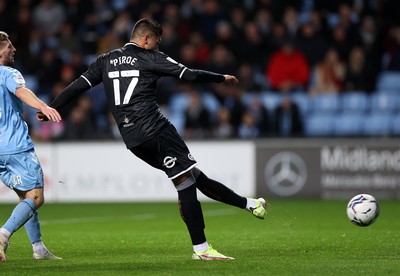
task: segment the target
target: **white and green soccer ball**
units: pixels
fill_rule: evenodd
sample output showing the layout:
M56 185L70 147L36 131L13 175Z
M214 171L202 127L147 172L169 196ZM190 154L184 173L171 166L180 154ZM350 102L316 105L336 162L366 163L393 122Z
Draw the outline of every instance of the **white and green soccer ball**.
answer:
M347 205L347 215L351 222L359 226L368 226L372 224L378 218L380 209L378 203L374 197L368 194L358 194L349 201Z

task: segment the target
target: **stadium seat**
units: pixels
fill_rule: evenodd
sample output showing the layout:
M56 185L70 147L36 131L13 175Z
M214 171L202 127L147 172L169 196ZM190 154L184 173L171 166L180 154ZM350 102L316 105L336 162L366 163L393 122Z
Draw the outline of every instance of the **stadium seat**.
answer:
M342 111L346 113L353 112L358 113L367 111L369 107L369 96L367 92L361 91L348 91L350 92L345 92L341 97L341 105Z
M168 118L173 125L174 125L178 132L178 133L182 135L184 130L185 124L184 112L170 112L168 116Z
M392 93L376 93L370 96L370 109L372 113L377 112L387 113L391 113L396 112L399 108L400 100L400 96L396 94Z
M362 136L363 134L363 130L364 114L361 110L358 114L356 111L352 110L353 111L347 111L337 115L335 119L334 126L335 137L336 136Z
M364 134L368 136L385 136L390 134L391 132L391 126L392 118L391 114L387 113L377 112L371 112L364 117L363 130Z
M320 94L315 96L311 97L311 100L313 112L322 113L320 112L325 112L334 113L338 111L340 106L339 100L339 96L336 94Z
M304 131L306 136L314 136L318 137L323 136L330 136L334 135L334 129L335 115L334 115L330 113L317 113L313 113L308 115L305 119L305 127Z
M263 104L267 109L269 112L273 112L281 102L282 95L281 95L277 92L267 91L261 93L261 100Z
M391 116L391 121L390 125L391 129L391 133L396 136L400 136L400 113L399 113L392 117Z
M307 93L308 92L305 92L301 93L294 93L292 97L293 100L298 106L302 116L304 117L305 116L310 112L312 112L312 107L310 97Z
M209 92L203 92L205 93L201 93L202 101L203 104L210 112L214 114L217 113L220 107L220 103L216 97L215 96L215 95Z
M187 94L185 93L177 93L171 97L169 104L169 107L170 113L178 113L183 111L188 107L189 103L189 98Z
M243 104L247 107L251 105L251 101L252 102L254 98L261 98L260 93L254 92L245 92L242 96L242 100Z
M384 71L379 74L376 86L376 91L389 91L394 90L392 91L400 92L400 72L396 72Z

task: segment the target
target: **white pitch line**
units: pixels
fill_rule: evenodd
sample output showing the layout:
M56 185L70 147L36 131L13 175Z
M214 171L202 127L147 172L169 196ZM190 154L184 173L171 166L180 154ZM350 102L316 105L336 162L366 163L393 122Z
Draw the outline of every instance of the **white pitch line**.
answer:
M90 222L104 222L108 221L127 220L147 220L155 218L157 214L150 213L146 214L140 214L131 216L113 217L90 217L72 218L66 219L44 220L40 220L41 225L50 225L73 224L80 224ZM231 215L237 214L237 211L233 209L219 209L217 210L204 211L204 215L208 217L215 217Z
M66 224L78 224L90 222L103 222L107 221L126 220L146 220L155 218L157 216L154 214L141 214L132 216L116 217L90 217L74 218L66 219L46 220L42 220L39 222L43 225Z

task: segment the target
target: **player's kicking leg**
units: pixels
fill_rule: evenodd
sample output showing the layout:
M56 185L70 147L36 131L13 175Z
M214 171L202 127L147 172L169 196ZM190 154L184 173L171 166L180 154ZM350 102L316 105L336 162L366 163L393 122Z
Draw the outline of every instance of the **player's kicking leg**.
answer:
M189 174L184 176L186 178L182 181L177 180L173 183L179 183L176 187L178 192L179 206L180 214L188 229L191 239L193 247L193 252L192 258L196 260L232 260L232 257L226 256L213 249L211 245L209 245L206 239L204 231L205 227L201 205L197 198L197 192L194 177Z
M255 199L253 198L247 198L240 196L230 189L217 181L213 180L209 178L198 168L193 169L193 174L196 179L196 185L199 190L205 195L215 200L250 211L256 218L263 219L267 213L267 202L262 198Z

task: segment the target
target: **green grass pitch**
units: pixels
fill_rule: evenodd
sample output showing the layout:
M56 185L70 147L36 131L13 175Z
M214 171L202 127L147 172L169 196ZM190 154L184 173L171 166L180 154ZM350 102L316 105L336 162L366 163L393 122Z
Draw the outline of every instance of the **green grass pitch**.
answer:
M224 204L211 202L203 203L206 225L206 232L209 242L222 253L237 258L232 261L191 261L191 243L185 226L180 217L176 203L62 204L47 204L39 212L42 223L42 234L44 242L53 253L64 258L58 261L48 260L36 261L31 259L32 251L24 229L20 229L12 238L10 247L7 253L8 261L0 264L0 275L199 275L400 275L400 201L380 201L381 213L377 221L369 227L359 227L350 223L345 212L347 201L298 200L271 200L267 220L258 220L247 212ZM0 209L0 223L4 223L14 206L1 204Z

